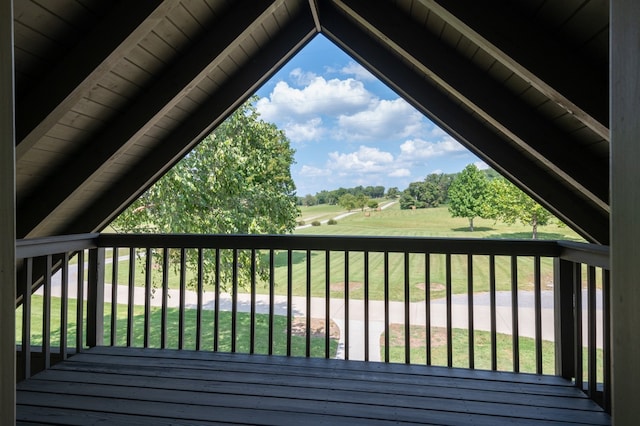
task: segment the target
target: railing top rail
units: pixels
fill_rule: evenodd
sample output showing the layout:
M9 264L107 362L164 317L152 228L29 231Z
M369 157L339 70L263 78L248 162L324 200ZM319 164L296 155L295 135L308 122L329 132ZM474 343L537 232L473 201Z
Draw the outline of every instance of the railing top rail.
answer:
M98 239L98 245L104 247L141 247L247 249L316 250L370 252L442 253L455 254L542 256L557 257L560 253L560 249L556 241L541 241L449 238L414 237L346 236L291 235L226 235L214 234L202 235L180 234L101 234Z
M600 267L604 269L610 269L610 250L609 246L605 246L594 244L583 243L567 241L558 241L557 243L561 250L559 258L569 261L588 264L592 266Z
M31 257L35 257L70 252L97 247L97 241L100 234L94 233L80 234L47 237L28 239L20 239L16 241L16 259L23 259Z

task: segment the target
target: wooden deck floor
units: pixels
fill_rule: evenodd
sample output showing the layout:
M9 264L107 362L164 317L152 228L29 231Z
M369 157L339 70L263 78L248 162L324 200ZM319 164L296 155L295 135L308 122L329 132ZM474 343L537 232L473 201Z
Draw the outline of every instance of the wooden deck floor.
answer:
M17 385L17 423L71 424L82 425L95 424L240 424L329 424L369 425L388 424L463 424L496 425L506 423L537 424L610 424L610 417L580 392L561 379L555 377L379 363L166 350L113 348L104 347L91 349L68 360Z

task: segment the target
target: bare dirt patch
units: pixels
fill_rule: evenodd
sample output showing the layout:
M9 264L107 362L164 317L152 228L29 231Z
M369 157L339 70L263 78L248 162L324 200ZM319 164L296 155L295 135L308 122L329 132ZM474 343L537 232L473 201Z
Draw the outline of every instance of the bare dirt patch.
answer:
M443 291L447 288L444 284L431 282L430 286L430 290L433 291ZM424 291L426 287L426 283L418 283L414 286L420 290Z
M324 319L312 318L310 322L310 329L311 337L317 338L320 337L324 337L326 332L326 322ZM306 317L297 317L292 319L292 336L306 336ZM330 338L338 340L340 337L340 329L334 321L330 321Z
M405 328L403 324L390 324L389 330L390 336L389 335L390 346L405 346ZM426 343L426 326L410 326L410 347L424 347ZM431 330L431 347L433 348L446 345L447 339L446 328L434 327ZM384 346L384 332L381 336L380 341L381 346Z
M335 292L344 291L345 287L345 282L338 282L334 283L330 283L330 290ZM363 287L364 284L361 282L349 282L349 291L357 290Z

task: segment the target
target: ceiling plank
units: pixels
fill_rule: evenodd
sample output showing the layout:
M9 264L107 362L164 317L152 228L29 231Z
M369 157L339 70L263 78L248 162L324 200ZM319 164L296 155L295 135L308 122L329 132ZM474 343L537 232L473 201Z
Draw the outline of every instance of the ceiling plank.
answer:
M545 165L549 171L587 197L605 211L609 210L609 168L608 159L597 156L549 121L487 74L479 70L457 52L443 43L434 35L414 22L397 8L385 2L372 3L362 0L334 0L334 4L360 26L375 35L383 45L387 46L409 61L428 78L454 96L479 115L498 131L506 136Z
M177 4L171 1L154 0L135 2L121 0L88 34L50 71L27 93L21 95L16 106L17 147L16 154L17 161L52 128L96 83L120 58L128 53Z
M311 15L302 14L297 17L253 57L251 63L247 64L235 74L207 101L192 115L166 138L165 142L161 143L137 164L132 166L129 172L112 185L112 189L94 201L77 216L69 219L66 228L61 230L62 234L77 233L102 230L123 210L139 196L237 108L317 34Z
M441 91L439 87L413 70L366 32L353 25L327 2L321 2L323 33L411 104L469 149L526 192L589 241L604 244L609 242L609 214L602 209L566 186L538 162L488 128L480 119Z
M502 2L495 1L475 2L461 2L457 0L417 0L428 8L465 36L502 63L550 99L558 104L605 140L610 141L609 130L609 104L608 71L607 64L589 60L581 56L574 47L565 45L558 37L552 37L549 31L526 18L523 12L514 10L517 6L517 1L507 5Z
M172 108L212 70L218 66L228 57L236 42L240 42L250 35L255 25L259 25L262 18L271 15L283 0L273 2L263 1L243 0L236 1L227 13L214 23L213 28L186 53L180 57L143 93L112 123L90 143L71 155L68 160L50 174L51 179L44 179L42 183L24 199L19 199L17 208L19 220L17 228L20 239L28 236L68 199L102 169L108 168L110 162L114 161L125 146L143 135L159 119Z

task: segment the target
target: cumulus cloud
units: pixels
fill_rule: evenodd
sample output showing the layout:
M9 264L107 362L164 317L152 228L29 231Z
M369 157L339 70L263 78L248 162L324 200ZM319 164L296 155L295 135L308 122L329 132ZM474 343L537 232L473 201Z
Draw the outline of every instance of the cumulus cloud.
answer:
M336 170L340 173L350 172L365 173L377 173L382 172L386 169L393 163L394 159L392 154L373 147L363 146L359 146L359 150L351 153L341 153L335 152L329 153L329 161L327 164L330 168Z
M385 139L401 137L405 137L422 131L423 123L423 116L400 97L394 100L378 100L369 108L350 115L345 114L338 117L339 134L342 139L357 140Z
M473 164L480 170L490 169L488 168L490 168L488 164L487 164L483 161L478 161Z
M303 122L291 122L284 124L284 129L285 133L290 140L296 143L320 140L322 136L326 133L326 129L323 127L323 123L321 117L315 117Z
M310 84L317 78L317 74L313 72L308 71L304 71L300 68L294 68L289 74L289 75L294 83L299 86L305 86Z
M309 177L323 177L331 175L331 171L327 169L323 169L319 168L313 166L303 165L300 171L300 175L302 176Z
M405 168L400 168L393 171L388 174L389 177L407 177L411 175L411 173L409 169Z
M436 142L421 140L423 139L413 139L405 141L400 147L401 152L399 156L400 160L413 162L422 160L426 160L435 157L441 156L447 154L467 151L464 147L452 138L448 136Z
M261 98L257 103L257 110L266 121L281 121L284 116L292 119L296 117L309 117L327 114L332 115L353 114L368 107L371 102L376 98L364 87L363 83L351 78L343 80L337 79L326 80L322 77L316 75L307 85L300 89L290 86L287 82L281 81L277 83L268 98Z
M376 77L359 64L355 62L350 62L340 70L341 73L347 75L353 75L356 79L364 81L375 81Z

